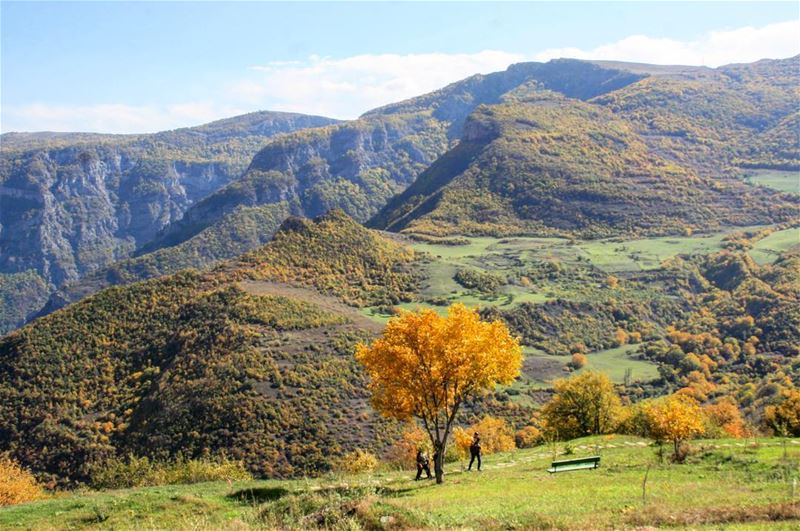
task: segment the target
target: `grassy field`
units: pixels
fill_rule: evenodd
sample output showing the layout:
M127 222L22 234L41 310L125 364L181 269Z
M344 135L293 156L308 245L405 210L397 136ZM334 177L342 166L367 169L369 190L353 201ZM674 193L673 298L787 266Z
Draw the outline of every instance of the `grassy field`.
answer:
M754 185L763 186L785 192L800 194L800 172L769 170L759 170L746 177L746 181Z
M795 227L775 232L755 243L750 253L755 262L759 264L773 263L778 257L780 253L793 249L800 249L800 228Z
M784 448L778 439L694 441L695 452L683 466L659 462L655 448L646 440L625 436L605 436L575 440L568 444L575 457L597 453L602 457L600 469L551 475L546 472L554 452L563 452L567 445L547 446L484 457L484 472L462 473L462 463L447 464L445 485L437 486L429 481L413 482L410 472L387 472L356 476L329 476L315 480L212 483L69 494L0 510L0 529L249 529L326 527L330 529L431 528L456 529L603 529L650 526L707 529L797 529L800 524L800 491L792 495L791 481L800 479L800 440L790 440ZM642 483L649 466L646 495L643 500Z

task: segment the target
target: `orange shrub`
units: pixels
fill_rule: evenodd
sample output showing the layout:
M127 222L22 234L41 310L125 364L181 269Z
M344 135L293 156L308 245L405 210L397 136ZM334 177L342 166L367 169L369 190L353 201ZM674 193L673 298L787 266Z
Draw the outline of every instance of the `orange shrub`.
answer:
M466 430L458 428L454 431L454 440L461 456L468 456L473 434L478 431L481 439L481 449L483 454L489 454L514 450L516 448L513 432L505 420L496 418L490 416L486 416L480 421L472 425Z
M415 467L416 459L416 455L419 448L424 449L430 458L432 454L430 439L427 433L421 428L413 423L409 425L398 440L393 444L389 448L386 455L387 461L398 467L407 469Z
M35 500L43 496L43 491L30 472L21 467L7 456L0 454L0 506L4 506L17 504Z
M615 331L614 337L614 341L616 346L620 346L625 345L628 341L628 335L626 331L620 328Z
M588 360L585 354L578 353L574 353L571 358L571 360L568 365L576 370L582 368L587 364Z
M709 425L706 431L706 436L714 436L719 435L737 438L743 438L748 436L749 432L742 417L739 409L733 399L727 397L719 400L717 403L704 406L704 412Z
M515 433L515 443L517 448L530 448L538 444L542 439L542 434L540 430L534 426L526 426Z

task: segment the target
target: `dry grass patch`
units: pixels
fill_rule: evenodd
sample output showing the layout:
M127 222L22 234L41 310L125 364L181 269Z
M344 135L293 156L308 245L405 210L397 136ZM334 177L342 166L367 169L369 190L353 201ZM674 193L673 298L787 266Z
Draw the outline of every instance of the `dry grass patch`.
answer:
M639 526L691 526L759 522L773 522L793 520L800 520L800 503L785 502L754 506L726 506L683 508L660 505L650 505L630 515L628 523Z

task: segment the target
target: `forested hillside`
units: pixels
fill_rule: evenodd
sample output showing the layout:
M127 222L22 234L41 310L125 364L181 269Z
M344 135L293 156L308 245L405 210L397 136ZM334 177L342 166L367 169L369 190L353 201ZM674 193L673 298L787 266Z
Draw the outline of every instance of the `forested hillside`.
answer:
M415 254L363 228L337 212L315 221L288 220L274 241L259 250L206 274L185 272L123 287L113 287L32 323L0 340L0 451L10 451L21 463L60 482L87 480L94 468L111 458L131 453L153 457L198 456L222 453L245 461L254 473L273 477L325 471L333 458L354 447L385 444L393 429L367 408L365 382L351 355L356 341L370 336L375 327L339 301L382 303L407 299L417 283L409 269ZM316 287L333 298L296 286Z
M435 160L458 142L467 116L480 105L498 103L507 93L529 85L540 86L573 98L588 99L623 87L640 79L641 75L614 68L605 68L585 61L559 60L546 63L524 63L510 66L506 71L485 75L476 75L432 93L370 111L357 120L315 130L307 130L279 137L270 142L256 155L242 179L202 201L188 211L182 220L167 229L147 249L173 244L197 232L240 204L252 205L287 200L295 213L314 217L333 208L340 208L358 221L365 221L382 208L391 197L405 189Z
M238 177L269 136L302 128L326 125L335 122L326 118L285 113L257 112L196 127L147 135L110 135L71 133L9 133L2 136L0 154L0 274L35 274L52 290L132 254L134 250L154 237L161 228L180 218L189 206ZM34 305L41 298L34 298L27 304L5 304L0 307L3 332L21 324L28 315L42 307Z
M529 86L507 95L503 104L482 106L470 116L460 143L438 160L404 192L394 198L370 223L374 227L436 235L459 234L515 234L572 236L591 238L614 235L675 234L732 225L752 225L786 221L800 215L797 198L743 184L738 166L750 168L794 168L796 140L789 131L800 99L796 91L798 58L717 69L656 70L654 75L584 102Z

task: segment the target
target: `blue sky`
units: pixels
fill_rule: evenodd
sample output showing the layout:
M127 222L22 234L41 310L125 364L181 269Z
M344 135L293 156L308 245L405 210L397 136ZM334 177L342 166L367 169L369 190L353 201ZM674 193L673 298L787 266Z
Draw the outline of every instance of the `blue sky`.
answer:
M83 130L117 132L145 132L196 124L230 115L262 109L297 111L350 119L375 106L422 93L477 72L497 71L514 62L564 56L711 65L798 54L798 3L770 3L221 3L199 2L20 3L0 2L0 130Z

